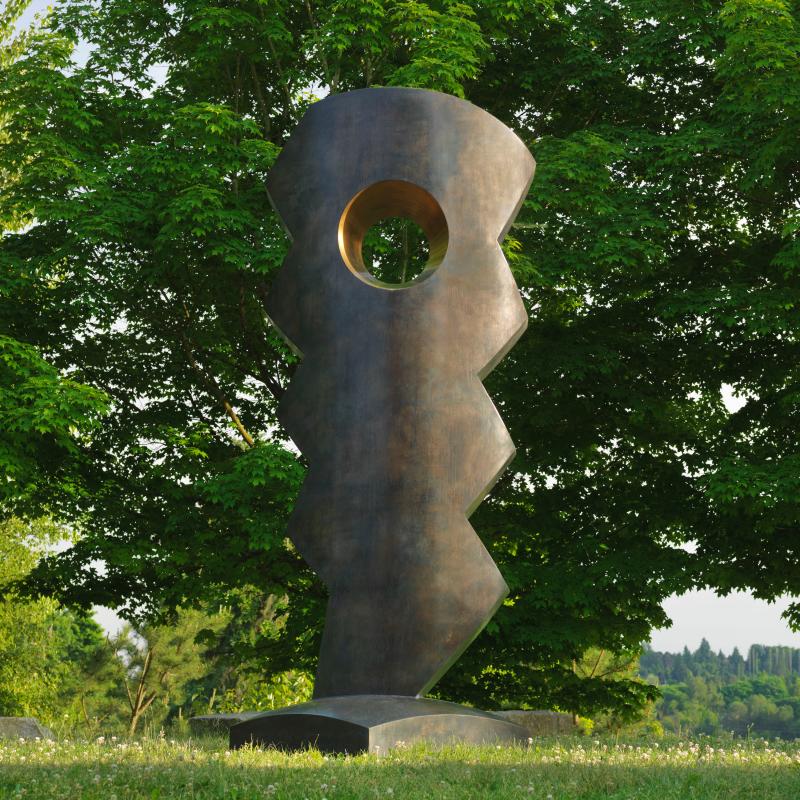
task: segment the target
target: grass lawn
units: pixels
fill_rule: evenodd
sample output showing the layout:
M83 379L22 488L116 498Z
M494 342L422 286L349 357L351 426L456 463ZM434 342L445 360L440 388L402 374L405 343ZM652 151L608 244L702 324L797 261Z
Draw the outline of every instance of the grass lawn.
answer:
M479 748L460 746L435 750L420 746L394 751L385 756L325 757L313 751L289 755L278 752L247 749L230 753L223 739L126 741L101 738L96 741L0 741L0 798L91 800L222 798L233 800L268 798L343 800L347 798L535 798L539 800L611 799L616 800L706 800L795 800L800 798L800 741L784 742L663 739L657 742L625 742L601 738L535 739L528 748Z

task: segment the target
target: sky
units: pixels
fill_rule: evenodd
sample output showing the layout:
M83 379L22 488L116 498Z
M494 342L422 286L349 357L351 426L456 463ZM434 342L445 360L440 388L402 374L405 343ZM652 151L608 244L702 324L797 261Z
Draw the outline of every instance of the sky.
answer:
M17 22L16 27L18 31L29 26L34 20L35 15L46 11L48 7L54 5L53 0L32 0L30 4ZM84 42L79 42L74 53L74 60L79 64L84 64L88 56L88 49ZM4 3L4 0L0 0L0 3Z
M737 593L724 598L717 597L709 590L688 593L680 597L671 597L663 605L673 621L673 627L653 632L651 643L654 649L675 652L686 646L695 651L704 636L715 651L721 650L727 654L735 647L745 654L751 644L786 645L800 648L800 634L793 633L780 615L790 601L785 598L772 605L755 599L744 593ZM96 618L107 630L114 631L120 627L120 621L112 611L97 607ZM31 21L35 13L44 10L49 4L48 0L34 0L19 22L23 25ZM741 404L727 392L725 398L731 412Z
M51 0L33 0L22 16L18 23L18 27L25 27L32 21L35 14L44 11L51 4Z
M722 599L709 590L691 592L678 598L674 596L666 600L663 606L673 622L673 627L656 631L652 635L651 643L654 649L669 652L679 652L686 646L695 651L704 637L708 640L713 650L729 654L736 646L744 656L751 644L784 645L800 648L800 635L792 632L780 615L791 601L786 597L771 605L744 593L734 593Z

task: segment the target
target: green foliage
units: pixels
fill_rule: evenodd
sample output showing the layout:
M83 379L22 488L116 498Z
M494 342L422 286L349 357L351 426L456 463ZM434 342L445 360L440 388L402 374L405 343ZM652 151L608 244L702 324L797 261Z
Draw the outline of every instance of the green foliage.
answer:
M693 654L686 649L680 654L664 653L647 650L641 658L640 671L650 680L661 684L662 697L656 707L656 716L669 729L677 732L715 734L730 732L740 735L752 734L769 737L800 738L800 650L787 647L752 646L745 660L736 648L730 656L713 653L705 638Z
M109 730L120 730L125 720L125 696L122 678L123 672L118 649L121 637L109 638L91 616L73 613L66 643L66 652L61 656L64 672L64 678L58 702L59 719L56 728L59 732L88 736Z
M444 696L485 704L555 705L581 713L640 708L654 689L632 680L598 681L571 668L590 647L626 654L666 621L662 598L693 586L752 590L761 598L800 593L797 352L800 83L796 80L800 25L796 4L747 0L580 2L350 2L292 3L125 0L96 4L63 0L42 29L5 42L0 59L0 334L47 355L54 407L35 380L25 402L46 420L44 433L19 407L20 367L0 375L0 414L28 426L29 442L15 432L13 456L30 514L49 509L83 533L71 550L42 560L29 585L70 602L105 603L134 618L193 604L215 607L241 592L272 602L274 623L230 639L244 660L259 659L273 673L312 670L326 594L282 533L305 470L274 416L295 362L269 325L260 304L288 246L264 190L264 178L286 138L315 96L373 85L416 85L465 96L513 127L537 155L538 175L505 248L531 313L530 330L487 381L518 447L517 459L472 520L512 589L507 602L438 688ZM41 435L76 448L58 481L44 476L31 453ZM734 414L721 402L724 383L748 403ZM100 395L87 395L79 385L108 396L110 413L92 430ZM85 66L70 62L78 38L91 49Z
M41 358L34 348L0 333L0 476L0 509L10 503L18 504L49 479L59 481L61 490L68 494L75 491L70 467L89 431L98 425L101 413L105 410L105 400L102 392L61 376L58 371ZM12 296L10 288L6 286L0 273L0 300Z
M573 671L581 680L580 695L585 708L592 708L585 700L584 686L592 687L600 697L609 690L609 682L615 682L619 699L604 712L595 713L592 719L576 720L580 731L587 735L596 729L617 732L623 729L631 730L636 724L643 723L652 711L653 702L656 698L656 693L651 685L646 684L639 676L639 651L614 653L601 648L590 648L581 659L574 662ZM602 709L602 700L595 706Z
M464 84L477 76L482 62L488 54L489 47L478 24L474 22L475 10L468 4L446 0L438 10L434 4L411 1L390 4L389 22L393 25L393 35L408 44L407 51L396 56L400 64L387 75L387 84L433 89L464 97ZM369 84L369 76L365 75Z
M366 234L362 250L364 264L372 276L387 283L404 283L418 277L426 267L429 257L429 244L422 229L410 219L396 217L382 220L370 228Z
M112 646L119 661L121 682L124 686L130 712L127 729L131 735L136 732L139 722L148 711L150 720L161 725L172 717L176 711L181 715L184 708L190 708L194 698L190 693L192 683L203 677L209 671L208 642L213 642L229 620L229 610L221 609L212 614L196 609L179 609L173 625L143 625L134 632L131 628L124 629Z
M63 654L63 644L51 625L57 617L58 604L49 598L17 604L5 596L0 601L0 716L36 716L49 720L56 716L60 689L67 667L59 665L58 656Z
M61 723L73 713L72 701L92 690L94 675L101 660L104 642L98 625L84 614L63 608L52 598L26 599L15 592L14 585L28 574L45 552L58 542L67 538L69 533L45 519L26 525L15 518L0 523L0 716L35 716L50 724Z
M284 672L265 679L251 675L241 677L234 688L227 689L214 705L213 710L219 713L236 713L246 711L264 711L273 710L308 701L312 698L313 686L313 676L306 672Z
M739 680L723 686L701 678L692 678L686 683L663 686L663 696L656 708L657 718L670 730L677 732L715 734L727 732L742 736L753 735L794 739L800 734L800 720L797 716L800 706L796 682L789 686L782 677L767 676L763 678Z

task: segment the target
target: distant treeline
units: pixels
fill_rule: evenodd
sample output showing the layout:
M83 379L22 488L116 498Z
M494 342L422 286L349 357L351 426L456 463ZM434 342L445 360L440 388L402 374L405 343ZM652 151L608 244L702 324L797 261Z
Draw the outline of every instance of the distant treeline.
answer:
M745 659L736 648L729 656L714 652L705 638L696 652L666 653L646 648L640 660L640 675L649 682L661 685L662 697L655 707L655 715L665 728L681 733L700 733L717 734L726 732L788 738L800 737L800 649L783 646L752 645Z
M736 647L728 657L721 652L714 653L707 640L703 639L698 649L693 653L686 648L680 653L657 652L647 647L640 660L640 674L644 677L655 675L661 685L685 682L689 677L697 677L730 680L763 674L785 676L800 675L800 649L784 646L752 645L744 658Z

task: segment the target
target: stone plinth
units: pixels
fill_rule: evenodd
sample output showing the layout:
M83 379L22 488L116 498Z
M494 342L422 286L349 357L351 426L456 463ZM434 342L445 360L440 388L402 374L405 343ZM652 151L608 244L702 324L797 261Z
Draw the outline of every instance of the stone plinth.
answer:
M576 727L571 714L550 711L530 710L509 710L496 712L497 715L527 730L529 736L540 736L576 733Z
M27 717L0 717L0 739L47 739L52 740L56 738L50 730L39 723L38 719Z
M413 697L377 695L353 695L318 699L307 703L257 715L232 727L229 732L231 749L250 744L292 750L314 747L325 753L384 753L397 746L409 745L422 740L434 744L461 742L476 744L518 744L527 742L528 734L525 729L497 715L447 702Z

